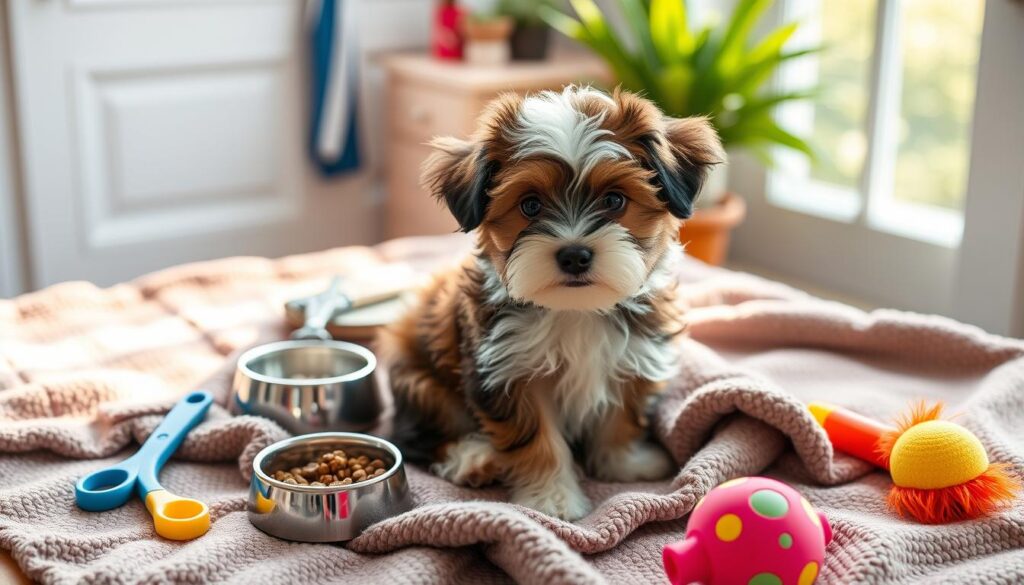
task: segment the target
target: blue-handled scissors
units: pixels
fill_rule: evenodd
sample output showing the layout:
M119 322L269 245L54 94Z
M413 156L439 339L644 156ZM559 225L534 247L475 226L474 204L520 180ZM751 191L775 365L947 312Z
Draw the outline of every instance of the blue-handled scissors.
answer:
M211 524L208 507L198 500L176 496L165 490L158 481L158 473L168 459L180 445L189 431L202 421L213 401L212 395L204 391L195 391L186 396L173 407L139 450L131 457L115 465L95 471L79 479L75 486L75 495L78 506L86 511L106 511L126 504L134 489L144 501L153 519L156 532L165 538L176 540L190 540L206 534Z

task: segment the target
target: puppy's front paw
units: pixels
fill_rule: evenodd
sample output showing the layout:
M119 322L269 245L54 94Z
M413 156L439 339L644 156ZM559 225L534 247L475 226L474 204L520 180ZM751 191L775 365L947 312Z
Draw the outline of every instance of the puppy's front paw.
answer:
M514 503L529 507L543 513L566 520L575 520L586 516L591 510L590 502L580 487L573 472L561 473L552 480L534 485L523 486L514 490L512 499Z
M678 467L667 452L661 446L645 441L636 441L623 448L606 451L590 458L588 467L591 475L601 480L626 482L660 480L668 477L678 470Z
M484 436L470 435L463 438L449 449L444 461L434 464L431 468L432 472L458 485L473 487L480 487L496 481L498 472L494 449L491 444Z

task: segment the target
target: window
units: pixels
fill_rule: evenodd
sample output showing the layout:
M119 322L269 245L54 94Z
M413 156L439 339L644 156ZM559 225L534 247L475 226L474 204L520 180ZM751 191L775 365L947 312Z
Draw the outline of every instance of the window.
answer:
M963 213L970 156L971 115L973 111L984 6L983 0L788 0L783 3L783 19L803 22L793 47L823 45L825 49L813 57L795 60L782 71L778 82L785 89L819 88L817 98L780 107L777 115L784 126L806 137L819 148L820 158L813 163L787 151L777 153L777 167L769 174L768 199L774 205L948 247L959 245L963 229Z
M947 315L1001 333L1024 335L1024 178L1024 75L1020 74L1024 43L1024 1L1008 0L776 0L780 20L802 20L802 43L824 43L831 48L786 69L777 81L787 88L815 85L822 89L816 99L776 112L782 123L807 135L822 152L817 164L783 154L771 170L741 152L730 157L729 187L748 201L748 219L734 234L730 257L737 265L756 268L872 305Z

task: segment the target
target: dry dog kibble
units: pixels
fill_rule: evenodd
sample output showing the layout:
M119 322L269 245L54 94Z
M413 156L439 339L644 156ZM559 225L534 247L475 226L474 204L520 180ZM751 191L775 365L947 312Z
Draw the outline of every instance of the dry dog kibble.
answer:
M361 482L383 475L387 469L387 464L379 458L372 459L366 455L347 454L341 449L320 454L301 467L293 467L287 470L282 469L272 473L273 479L292 485L308 485L316 487L337 487Z

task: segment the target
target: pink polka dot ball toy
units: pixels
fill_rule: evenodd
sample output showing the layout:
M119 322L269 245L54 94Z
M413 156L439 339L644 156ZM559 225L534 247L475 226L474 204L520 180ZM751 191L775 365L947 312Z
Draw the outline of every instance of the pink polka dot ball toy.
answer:
M726 482L711 490L695 507L689 519L685 540L664 546L663 561L666 573L672 585L680 585L697 582L707 585L811 585L817 577L823 562L825 548L832 538L831 528L825 516L815 510L799 492L784 483L764 477L745 477Z

